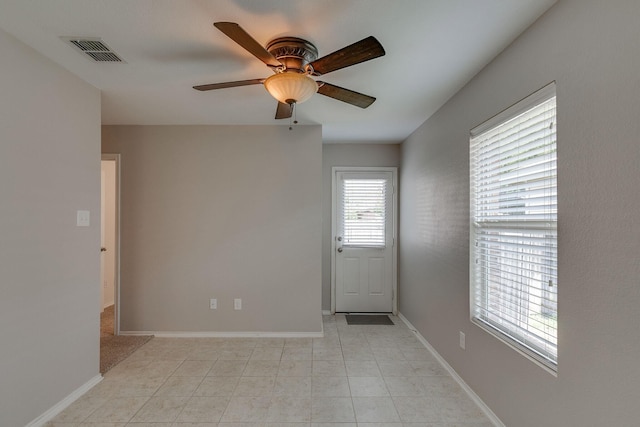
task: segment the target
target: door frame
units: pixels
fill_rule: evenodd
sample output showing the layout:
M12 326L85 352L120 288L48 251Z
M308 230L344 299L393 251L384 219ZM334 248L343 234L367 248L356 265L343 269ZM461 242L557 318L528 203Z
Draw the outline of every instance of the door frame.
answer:
M115 237L114 260L115 258L114 267L114 335L120 335L120 240L120 205L121 183L120 174L121 176L121 171L120 162L121 164L120 154L112 153L101 153L101 160L110 161L115 161Z
M332 167L332 192L331 196L332 204L331 227L331 314L336 314L336 255L337 215L338 211L337 204L337 187L338 183L337 176L338 172L391 172L392 176L392 187L393 191L392 204L393 213L392 222L392 236L393 241L392 256L392 314L397 315L398 311L397 290L398 280L397 269L398 215L397 208L398 190L397 167Z

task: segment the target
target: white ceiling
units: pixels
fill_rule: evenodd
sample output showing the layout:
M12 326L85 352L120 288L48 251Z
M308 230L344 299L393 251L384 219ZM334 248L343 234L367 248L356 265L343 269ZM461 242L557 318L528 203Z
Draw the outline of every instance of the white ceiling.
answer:
M298 106L297 119L302 124L322 124L324 142L401 142L557 0L151 0L0 0L0 27L102 91L102 124L289 124L274 120L276 102L260 85L201 92L192 89L193 85L266 77L273 74L265 65L213 27L215 21L236 21L261 44L283 35L300 37L315 43L321 57L372 34L385 48L386 56L323 76L327 82L376 97L378 101L365 110L319 95ZM60 39L65 36L99 37L127 62L121 63L93 63Z

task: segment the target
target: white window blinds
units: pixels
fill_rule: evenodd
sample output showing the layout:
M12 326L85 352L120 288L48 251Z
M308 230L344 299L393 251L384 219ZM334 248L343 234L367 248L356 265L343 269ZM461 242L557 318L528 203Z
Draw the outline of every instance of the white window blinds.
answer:
M385 221L387 213L386 196L387 179L350 179L344 178L342 182L343 210L342 214L344 246L373 247L385 247Z
M556 170L556 109L555 86L551 84L472 131L470 144L471 176L471 307L473 320L494 334L554 370L557 364L557 207Z

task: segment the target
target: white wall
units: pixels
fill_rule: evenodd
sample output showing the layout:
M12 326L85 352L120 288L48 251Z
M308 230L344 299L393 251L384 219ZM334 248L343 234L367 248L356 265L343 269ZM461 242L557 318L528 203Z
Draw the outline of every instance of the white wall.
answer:
M317 126L298 126L291 132L284 126L104 126L103 131L103 153L121 153L121 331L257 332L285 333L290 332L321 332L321 128ZM233 310L233 298L242 298L242 311ZM209 298L218 298L218 310L209 310Z
M331 258L332 236L331 230L332 214L332 168L341 166L348 167L400 167L400 144L371 144L355 143L353 144L323 144L322 149L322 227L322 308L327 311L331 309Z
M561 0L403 143L401 183L400 310L508 426L636 426L640 417L639 321L640 317L640 195L640 119L640 25L640 1ZM553 80L557 81L558 131L559 271L559 364L556 378L469 322L469 129ZM466 352L458 348L458 331L466 332Z
M0 426L23 426L41 415L98 374L99 358L99 340L100 150L100 92L78 79L0 30L0 226ZM76 227L76 213L78 209L91 211L91 227Z

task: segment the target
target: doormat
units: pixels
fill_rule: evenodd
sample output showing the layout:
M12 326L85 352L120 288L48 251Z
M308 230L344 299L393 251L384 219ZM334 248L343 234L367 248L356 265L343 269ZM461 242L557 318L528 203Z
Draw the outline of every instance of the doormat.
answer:
M386 315L346 315L347 324L350 325L394 325L393 321Z

